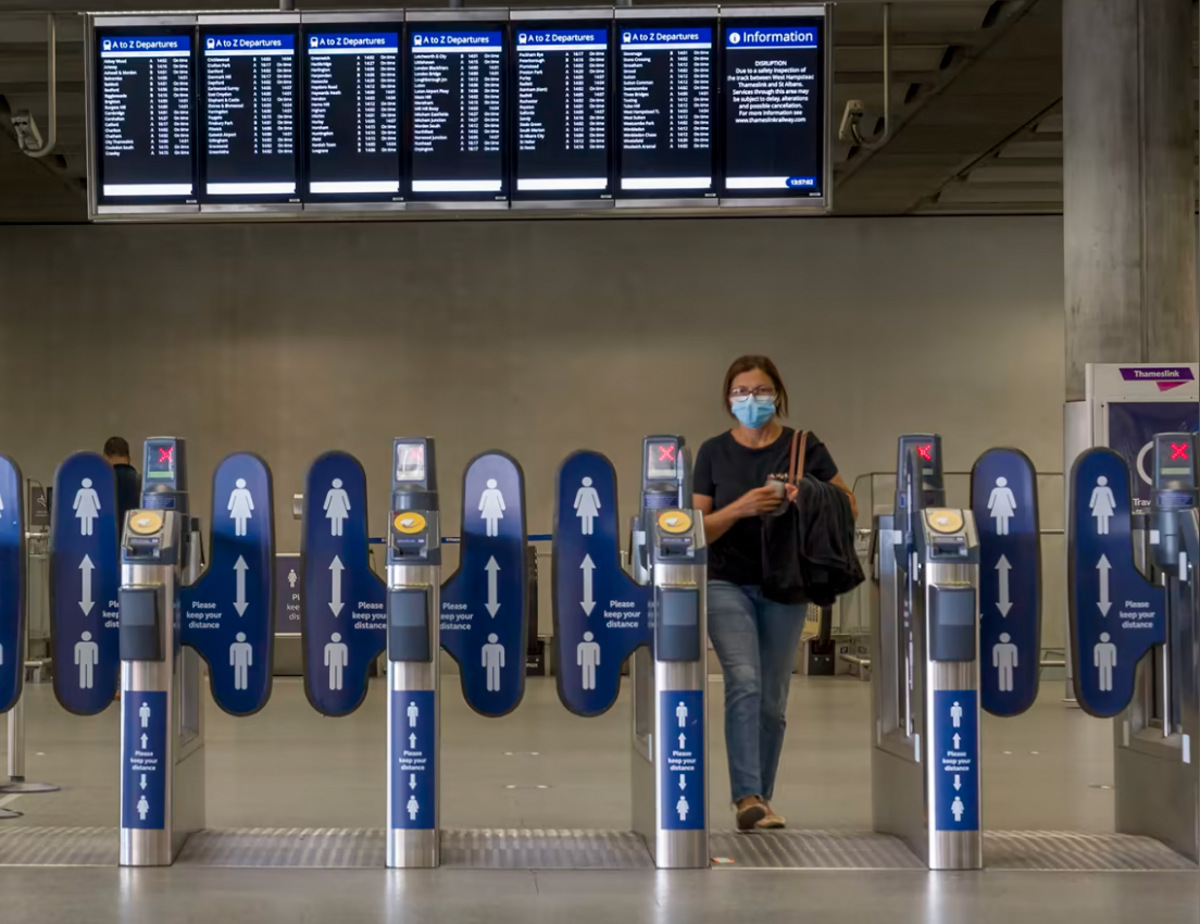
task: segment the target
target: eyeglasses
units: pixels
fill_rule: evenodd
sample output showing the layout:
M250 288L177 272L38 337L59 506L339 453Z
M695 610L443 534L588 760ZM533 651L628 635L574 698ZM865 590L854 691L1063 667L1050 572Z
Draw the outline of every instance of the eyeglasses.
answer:
M740 387L732 389L729 394L730 399L741 401L745 400L752 396L757 397L765 397L774 398L778 394L773 386L759 386L754 388L750 388Z

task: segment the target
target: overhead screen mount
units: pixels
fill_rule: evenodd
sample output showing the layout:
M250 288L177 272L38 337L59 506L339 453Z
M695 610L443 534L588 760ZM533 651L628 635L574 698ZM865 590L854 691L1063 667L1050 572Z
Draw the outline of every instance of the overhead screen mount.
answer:
M829 5L782 7L606 7L554 10L476 9L89 16L87 59L89 216L99 220L329 217L328 212L411 215L440 210L482 210L490 214L535 214L538 210L654 214L655 210L751 208L826 211L831 201L829 96L832 84Z

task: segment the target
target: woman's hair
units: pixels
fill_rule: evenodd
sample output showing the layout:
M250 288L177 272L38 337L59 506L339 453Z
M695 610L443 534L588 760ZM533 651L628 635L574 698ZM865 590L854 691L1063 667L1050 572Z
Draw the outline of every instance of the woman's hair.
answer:
M733 416L729 404L729 395L733 380L740 374L754 370L762 370L771 380L777 392L776 402L777 414L787 417L788 405L788 393L777 368L770 358L762 355L744 355L735 360L729 368L725 376L722 400L726 412Z

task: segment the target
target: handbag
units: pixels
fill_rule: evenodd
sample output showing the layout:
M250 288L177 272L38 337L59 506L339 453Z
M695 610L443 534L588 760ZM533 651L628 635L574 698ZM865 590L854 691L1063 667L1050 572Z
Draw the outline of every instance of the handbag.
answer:
M780 603L797 604L810 602L805 593L805 575L801 560L801 513L797 501L784 503L785 509L776 515L765 517L762 530L763 594L767 599ZM807 443L807 431L796 430L791 442L787 484L798 485L804 474L803 469Z

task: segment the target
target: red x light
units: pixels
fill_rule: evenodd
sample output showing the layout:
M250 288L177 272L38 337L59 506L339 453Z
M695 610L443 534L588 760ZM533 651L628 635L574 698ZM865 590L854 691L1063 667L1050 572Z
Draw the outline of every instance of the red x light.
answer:
M933 453L932 444L925 444L918 447L919 456L924 460L929 461L933 461Z
M675 451L676 447L672 444L660 444L658 447L658 462L675 462Z
M1179 444L1171 443L1171 461L1179 460L1188 461L1189 459L1187 444Z
M158 463L171 463L173 460L173 447L158 447Z

